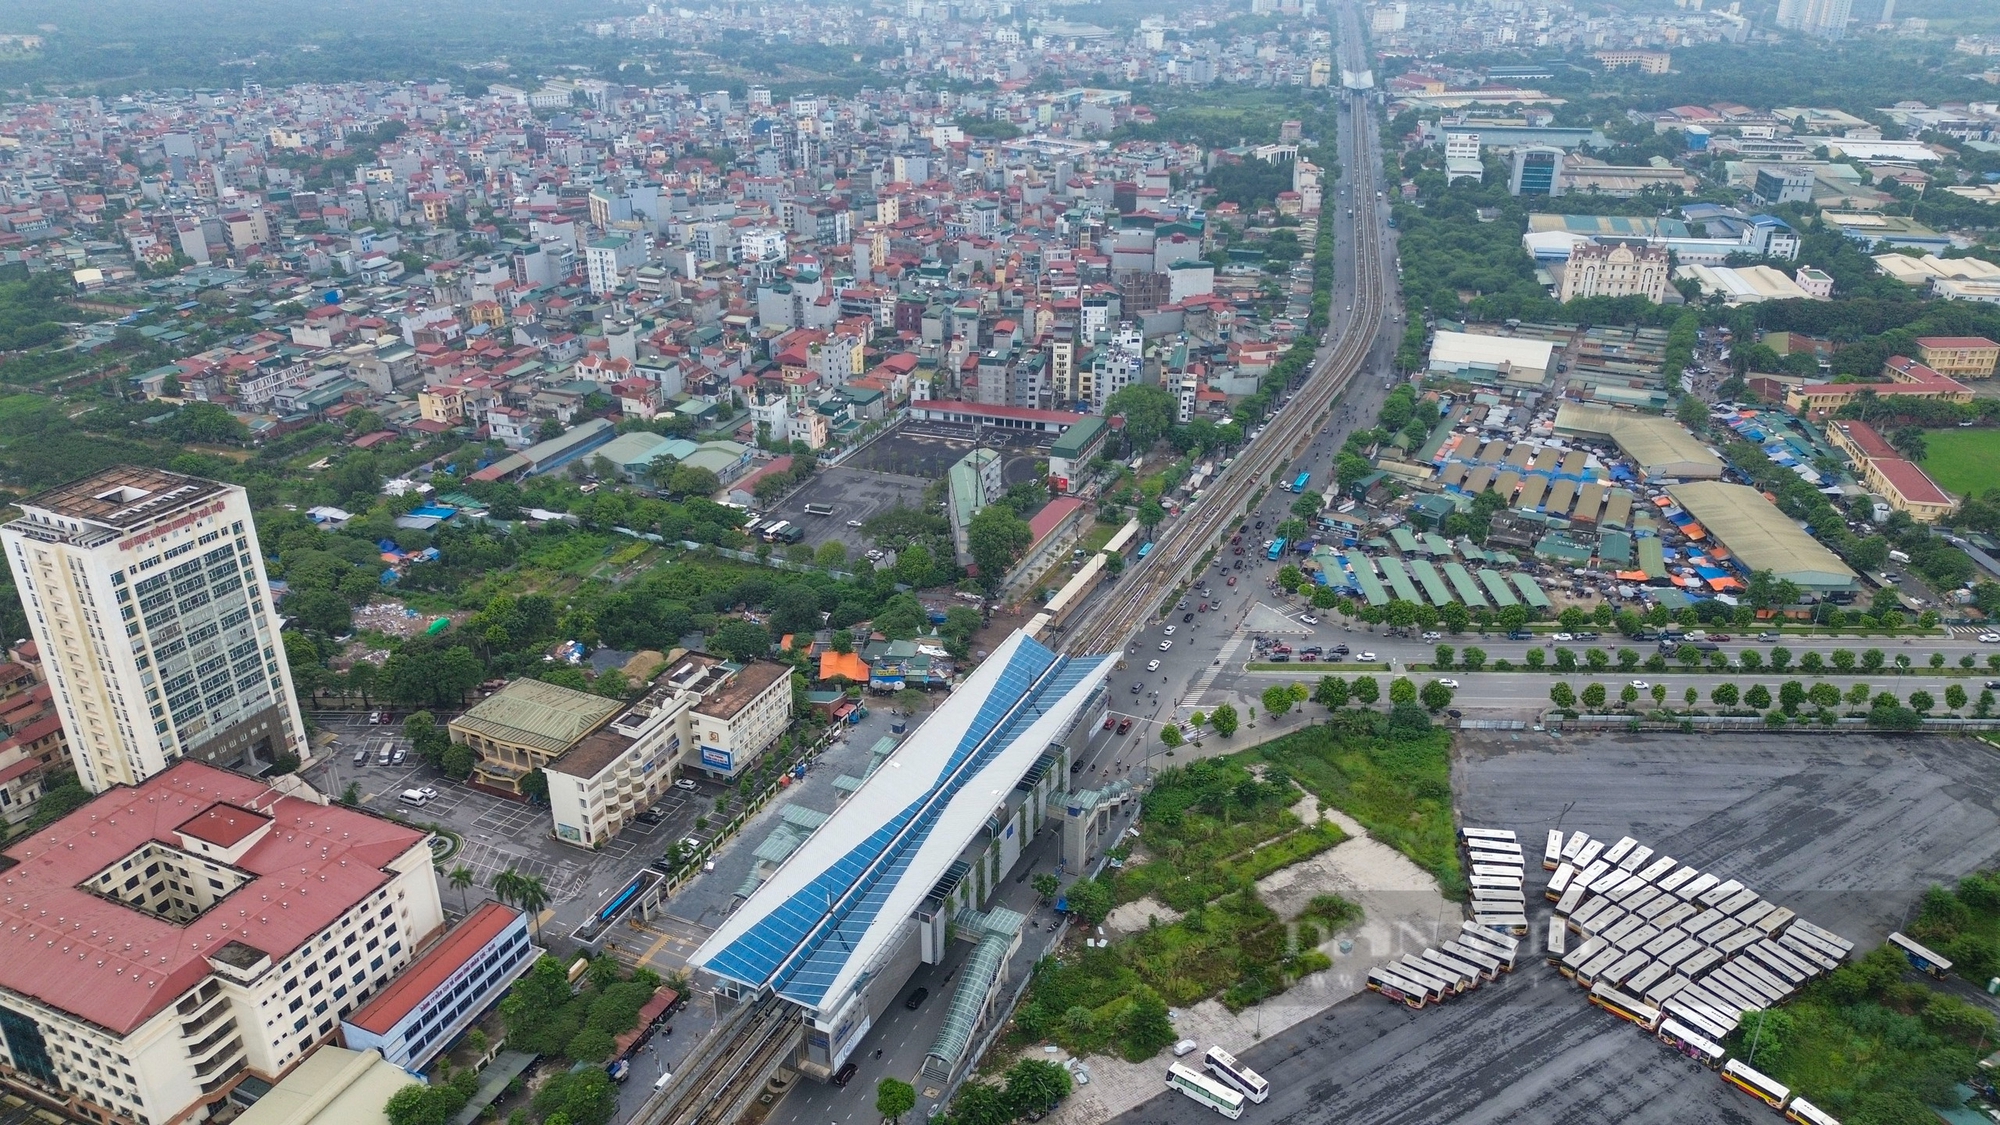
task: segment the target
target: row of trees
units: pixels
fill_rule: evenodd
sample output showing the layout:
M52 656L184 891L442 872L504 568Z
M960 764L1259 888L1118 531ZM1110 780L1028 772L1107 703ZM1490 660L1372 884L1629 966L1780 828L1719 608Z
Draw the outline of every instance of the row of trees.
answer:
M1904 709L1918 716L1928 715L1939 702L1928 690L1911 691L1906 702L1891 691L1875 691L1867 683L1857 682L1843 691L1836 685L1822 680L1809 685L1794 679L1781 683L1776 694L1759 682L1743 688L1730 681L1712 685L1707 696L1712 705L1727 711L1741 707L1757 713L1776 707L1779 715L1796 716L1808 702L1826 716L1844 703L1853 715L1865 711L1870 718ZM1565 680L1551 685L1549 696L1553 706L1569 712L1580 706L1589 711L1599 711L1613 698L1605 684L1593 680L1579 691ZM1975 716L1983 718L1992 714L1996 693L1984 688L1975 701L1964 686L1953 683L1944 688L1944 704L1954 715L1975 702ZM1618 689L1616 700L1621 709L1639 704L1643 695L1637 684L1629 683ZM1665 707L1672 692L1665 684L1652 684L1646 692L1656 707ZM1696 686L1687 686L1679 696L1686 709L1694 710L1702 697Z

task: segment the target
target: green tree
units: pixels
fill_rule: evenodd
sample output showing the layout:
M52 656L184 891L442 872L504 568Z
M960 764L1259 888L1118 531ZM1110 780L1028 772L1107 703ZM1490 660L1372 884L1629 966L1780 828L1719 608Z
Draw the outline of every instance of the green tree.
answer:
M980 571L979 581L990 592L998 589L1013 565L1032 543L1033 535L1026 521L1005 505L993 504L981 510L970 522L967 533L970 552Z
M1567 710L1574 707L1576 700L1576 695L1570 684L1564 681L1557 681L1550 689L1550 700L1556 707Z
M976 1080L965 1082L952 1101L950 1116L951 1125L1008 1125L1017 1117L1001 1090ZM1087 1020L1090 1016L1089 1009L1080 1009Z
M888 1122L894 1125L915 1107L915 1090L910 1083L891 1077L884 1077L878 1081L875 1108Z
M1910 693L1908 704L1910 708L1920 713L1927 713L1934 708L1936 702L1934 696L1926 690L1919 689Z
M1038 1059L1022 1059L1006 1072L1004 1098L1016 1114L1022 1116L1047 1114L1071 1091L1071 1073L1060 1064ZM1120 1038L1129 1056L1131 1037L1124 1029L1132 1023L1138 999L1135 995L1134 1004L1120 1017L1121 1029ZM1165 1007L1160 1003L1161 1015L1165 1015ZM1170 1023L1167 1029L1171 1037L1172 1031Z
M1128 1061L1139 1062L1152 1057L1175 1042L1177 1038L1166 1004L1153 989L1141 985L1134 991L1131 1003L1119 1019L1118 1036L1121 1052ZM1067 1095L1066 1086L1057 1098Z
M1179 409L1176 397L1170 392L1156 385L1136 383L1118 390L1106 398L1103 414L1107 417L1124 416L1125 421L1122 433L1133 453L1147 452L1173 425Z
M1770 707L1772 703L1772 697L1770 692L1763 684L1753 684L1743 694L1743 701L1746 706L1761 711Z
M709 639L710 646L716 651L734 660L745 662L769 655L772 642L768 629L763 624L739 619L732 619L722 624Z
M1965 688L1959 684L1953 683L1946 687L1944 693L1945 702L1948 709L1955 711L1963 709L1968 701L1968 696Z
M1171 722L1162 725L1160 732L1160 741L1169 748L1176 748L1184 744L1184 737L1178 725Z
M1607 698L1607 690L1604 684L1594 681L1585 686L1581 694L1581 699L1586 708L1592 711L1596 711L1602 708Z
M1430 680L1423 685L1420 694L1422 705L1434 714L1450 706L1453 698L1453 690L1437 680Z
M1210 723L1218 735L1226 739L1234 735L1239 726L1239 716L1235 706L1226 702L1217 706L1210 715Z
M1389 689L1389 697L1392 705L1407 705L1416 703L1418 698L1418 688L1409 678L1400 676L1391 681Z
M1349 686L1343 677L1328 675L1322 676L1314 691L1313 700L1329 710L1335 710L1346 706L1349 698Z
M1739 692L1737 686L1730 682L1717 683L1711 690L1710 695L1711 700L1719 707L1733 707L1739 700Z
M1042 901L1052 901L1060 891L1060 880L1053 873L1043 872L1035 875L1031 881L1032 888Z
M449 885L461 891L462 914L469 914L469 903L466 892L476 882L476 876L472 868L460 863L452 869L448 876Z
M1289 687L1285 685L1273 685L1266 688L1262 694L1262 699L1266 712L1274 718L1285 714L1291 710L1293 702Z
M1379 683L1373 675L1362 675L1355 678L1352 685L1352 695L1362 706L1372 706L1380 699L1381 691Z

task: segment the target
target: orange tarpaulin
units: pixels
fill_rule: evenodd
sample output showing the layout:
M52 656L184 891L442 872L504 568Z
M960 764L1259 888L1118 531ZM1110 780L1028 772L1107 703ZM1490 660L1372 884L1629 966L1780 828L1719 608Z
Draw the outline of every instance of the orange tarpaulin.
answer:
M1691 522L1680 529L1689 540L1699 540L1704 538L1706 534L1705 530L1697 523Z
M866 661L857 653L839 653L829 649L820 654L819 679L824 680L842 676L855 683L866 683L870 677L870 669Z
M1717 590L1724 590L1741 588L1742 584L1736 579L1732 577L1718 577L1707 580L1710 587Z
M1642 582L1648 580L1649 576L1644 570L1635 570L1629 571L1616 572L1615 576L1622 581L1633 581Z

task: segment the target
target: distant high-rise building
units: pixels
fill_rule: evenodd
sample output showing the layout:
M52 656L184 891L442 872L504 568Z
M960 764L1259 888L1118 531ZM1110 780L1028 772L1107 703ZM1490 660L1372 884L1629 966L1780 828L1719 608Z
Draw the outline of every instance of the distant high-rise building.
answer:
M1776 21L1779 27L1822 38L1837 39L1843 37L1851 14L1852 0L1780 0Z
M0 537L48 677L80 780L92 792L143 781L184 757L256 774L288 756L304 761L310 756L246 493L238 487L152 468L116 467L19 501L22 517L0 527Z

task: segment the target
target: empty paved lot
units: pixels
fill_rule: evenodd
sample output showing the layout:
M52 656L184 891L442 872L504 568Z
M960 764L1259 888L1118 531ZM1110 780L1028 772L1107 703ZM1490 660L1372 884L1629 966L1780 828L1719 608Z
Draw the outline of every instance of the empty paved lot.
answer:
M886 473L903 474L933 480L942 479L953 465L978 446L1002 453L1004 482L1010 486L1036 478L1039 460L1047 458L1047 444L1053 441L1053 435L1011 434L988 428L975 439L973 428L933 424L907 423L880 437L848 461L847 465Z
M1971 740L1779 737L1740 739L1621 735L1557 740L1524 733L1462 737L1453 779L1463 824L1513 828L1533 855L1554 822L1614 839L1622 834L1703 868L1733 877L1864 946L1881 941L1927 884L1993 864L2000 849L2000 755ZM1526 940L1516 973L1444 1005L1414 1012L1370 994L1334 1006L1325 1017L1274 1036L1240 1054L1274 1084L1270 1102L1246 1108L1246 1118L1318 1125L1428 1125L1493 1122L1652 1125L1745 1125L1774 1119L1773 1113L1625 1023L1587 1005L1582 992L1530 955ZM1165 1093L1120 1120L1130 1125L1207 1121L1210 1115L1179 1094ZM1538 928L1549 915L1534 900L1529 913ZM1543 885L1530 865L1531 892Z
M930 482L921 478L868 470L842 465L821 470L811 482L788 498L785 503L765 513L768 518L789 520L806 530L805 544L816 547L832 539L846 543L851 560L858 560L871 545L860 529L847 526L849 520L865 521L899 505L916 508L922 504L924 490ZM835 511L829 516L813 516L803 510L808 503L830 505Z

